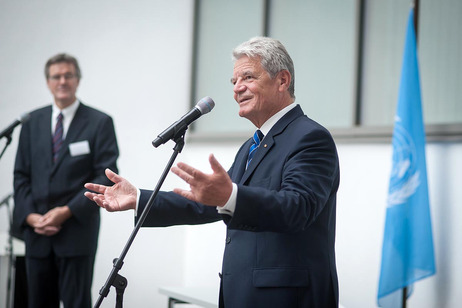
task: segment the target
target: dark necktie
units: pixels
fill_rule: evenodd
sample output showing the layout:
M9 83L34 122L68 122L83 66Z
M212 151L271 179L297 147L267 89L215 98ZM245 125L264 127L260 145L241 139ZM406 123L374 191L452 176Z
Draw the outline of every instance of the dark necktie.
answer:
M262 132L259 130L257 130L254 134L253 138L253 142L249 150L249 153L246 168L248 167L254 155L260 144L260 143L264 136Z
M58 153L59 151L63 142L63 117L62 113L60 113L57 118L57 120L53 137L53 162L57 161Z

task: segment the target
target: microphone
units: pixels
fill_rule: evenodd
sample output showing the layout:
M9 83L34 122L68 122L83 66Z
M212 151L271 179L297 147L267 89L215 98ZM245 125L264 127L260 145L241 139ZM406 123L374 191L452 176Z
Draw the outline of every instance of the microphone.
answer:
M194 108L158 135L156 139L152 141L153 146L157 148L160 145L165 143L169 140L176 137L178 133L182 132L188 128L186 127L201 116L209 112L214 108L215 104L212 98L208 97L208 96L203 98L198 102Z
M0 138L6 137L10 135L13 132L14 128L22 123L26 122L30 118L30 114L28 113L24 113L17 119L5 129L0 133Z

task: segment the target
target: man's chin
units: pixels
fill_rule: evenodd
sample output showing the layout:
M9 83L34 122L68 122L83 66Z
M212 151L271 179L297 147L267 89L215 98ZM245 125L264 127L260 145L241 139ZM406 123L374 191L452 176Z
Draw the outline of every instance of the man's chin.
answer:
M72 96L68 95L57 95L56 94L55 99L62 101L66 101L72 99Z
M55 96L55 102L59 103L62 107L66 107L73 103L76 99L75 97L63 96Z
M243 112L239 111L239 113L238 113L241 118L244 118L252 122L253 124L254 122L252 120L251 116L249 112Z

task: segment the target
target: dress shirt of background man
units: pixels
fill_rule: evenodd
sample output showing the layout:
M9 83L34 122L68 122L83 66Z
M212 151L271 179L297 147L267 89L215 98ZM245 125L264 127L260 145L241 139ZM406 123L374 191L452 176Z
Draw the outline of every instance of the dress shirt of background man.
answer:
M265 135L247 168L246 163L252 139L245 142L237 153L232 167L226 172L212 154L209 159L213 173L206 174L184 163L179 163L171 170L190 185L190 190L176 189L172 192L160 192L157 197L143 226L166 226L180 224L196 224L210 222L222 219L227 226L227 235L221 274L220 307L233 308L281 308L308 307L329 308L338 306L338 284L334 250L336 206L336 195L339 183L339 166L336 148L330 133L323 127L307 117L299 106L294 103L294 69L292 61L283 45L275 39L258 37L243 43L234 49L233 56L235 61L232 82L234 86L234 98L239 106L239 115L248 119ZM138 216L142 212L150 195L149 191L139 191L125 179L107 169L106 174L115 185L111 187L89 183L85 186L94 192L86 192L86 196L109 211L136 209Z
M91 307L91 289L94 261L97 245L100 222L99 207L83 196L85 182L109 183L104 174L105 167L117 169L116 161L119 153L112 118L105 114L81 103L76 97L76 92L81 76L79 66L76 59L66 54L58 54L47 61L45 68L45 74L48 87L54 98L54 104L32 111L30 120L23 125L20 136L14 171L15 208L14 219L22 228L26 249L26 268L28 284L28 299L29 307L58 307L61 299L65 308L74 307ZM59 113L63 114L64 140L54 162L52 153L52 138Z

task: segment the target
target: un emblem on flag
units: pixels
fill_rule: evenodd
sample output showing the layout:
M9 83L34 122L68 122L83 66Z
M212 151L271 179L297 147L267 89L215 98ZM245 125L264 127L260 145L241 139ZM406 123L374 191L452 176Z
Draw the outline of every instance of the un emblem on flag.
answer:
M420 173L417 164L417 149L411 137L401 124L398 118L395 124L395 128L392 145L393 147L393 165L391 173L388 200L388 207L390 207L405 203L416 191L420 184Z

